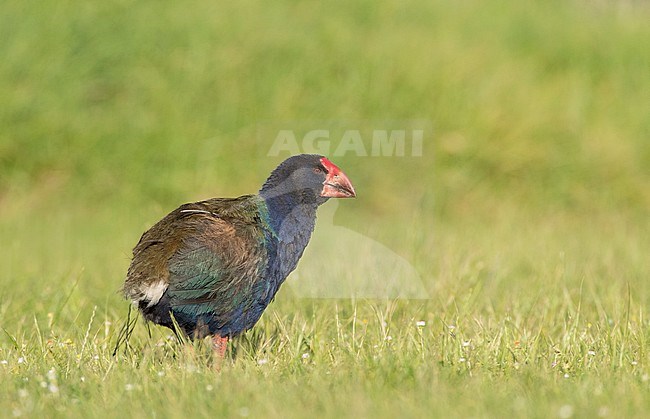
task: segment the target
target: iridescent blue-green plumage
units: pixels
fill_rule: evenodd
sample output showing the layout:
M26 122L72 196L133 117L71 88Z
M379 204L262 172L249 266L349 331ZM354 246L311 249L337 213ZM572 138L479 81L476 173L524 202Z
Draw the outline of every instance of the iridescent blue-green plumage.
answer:
M212 335L231 338L252 327L258 320L290 272L294 270L308 242L314 227L317 207L328 199L319 195L325 178L322 172L313 168L322 156L301 155L288 160L276 169L257 195L247 195L231 199L216 198L181 206L169 214L144 233L133 251L133 257L124 287L124 295L138 305L146 319L173 329L172 316L186 335L191 336Z

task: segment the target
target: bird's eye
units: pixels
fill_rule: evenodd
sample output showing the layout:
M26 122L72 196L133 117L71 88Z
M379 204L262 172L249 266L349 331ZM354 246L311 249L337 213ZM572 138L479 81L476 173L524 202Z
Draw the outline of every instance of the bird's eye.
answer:
M313 170L314 173L319 174L321 174L325 171L320 167L314 167Z

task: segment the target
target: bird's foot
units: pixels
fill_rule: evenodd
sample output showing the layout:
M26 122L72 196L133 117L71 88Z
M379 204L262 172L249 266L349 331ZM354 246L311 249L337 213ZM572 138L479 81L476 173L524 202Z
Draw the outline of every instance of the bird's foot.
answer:
M216 356L216 359L214 359L215 367L217 371L220 371L224 360L228 344L228 337L222 337L218 335L214 335L212 339L212 345L213 351Z

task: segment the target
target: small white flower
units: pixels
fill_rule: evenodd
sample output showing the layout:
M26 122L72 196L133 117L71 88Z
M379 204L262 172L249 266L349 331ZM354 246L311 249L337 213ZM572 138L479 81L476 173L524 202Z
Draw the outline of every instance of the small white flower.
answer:
M160 371L156 374L160 377L161 377L165 376L165 372L164 371Z
M588 355L593 356L597 355L595 354L597 353L593 350L589 350L588 353Z
M426 326L426 322L422 320L418 321L416 323L417 328L418 327L424 327Z
M451 330L453 330L457 327L453 325L452 325L448 325L448 329Z
M310 358L310 354L308 353L303 353L302 355L302 359L306 359Z
M85 377L83 376L81 376L80 379L81 382L85 382Z
M25 358L23 357L19 357L18 359L18 363L21 364L25 362Z
M635 366L639 363L638 362L634 360L635 361L631 361L631 365L634 366Z
M98 355L94 355L93 358L93 360L99 360L99 356Z
M561 406L558 412L558 416L562 419L567 419L572 417L573 416L574 410L572 406L570 405L564 405L562 406Z
M207 390L205 391L211 392L213 390L213 386L209 384L207 385L206 385L205 389Z
M8 361L6 360L2 360L1 359L0 364L5 365L9 364L8 363Z
M565 379L569 378L571 376L567 373L565 373L564 376Z
M132 391L134 389L134 385L132 384L126 384L125 387L125 391Z
M48 384L44 381L42 381L41 380L40 385L42 388L47 388Z
M52 381L52 380L56 380L56 372L53 368L49 370L47 374L48 379Z
M646 373L644 373L641 378L643 382L647 382L650 378L650 375Z
M469 340L467 341L463 341L462 344L463 347L469 347L471 342Z
M466 362L466 358L462 357L460 359L459 357L459 362L463 363Z
M385 340L388 342L392 341L393 337L392 339L392 336L388 335L389 336L386 336Z
M25 389L19 389L18 392L18 396L21 398L26 398L29 394L27 390Z
M268 360L264 358L257 360L258 365L264 365L268 363Z
M52 383L50 385L49 383L48 389L50 392L55 394L59 392L59 389L57 385Z

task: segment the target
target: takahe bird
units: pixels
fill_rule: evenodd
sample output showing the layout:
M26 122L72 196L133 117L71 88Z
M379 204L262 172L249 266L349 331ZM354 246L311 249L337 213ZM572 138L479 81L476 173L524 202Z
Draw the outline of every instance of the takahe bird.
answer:
M170 213L143 234L133 251L133 257L123 289L125 297L137 305L146 319L175 331L174 321L189 338L200 338L211 335L215 351L222 359L229 339L238 335L254 326L286 278L296 267L314 229L317 207L331 198L348 198L356 196L353 186L345 174L327 158L319 155L302 154L288 158L274 170L256 195L246 195L236 198L216 198L183 205Z

